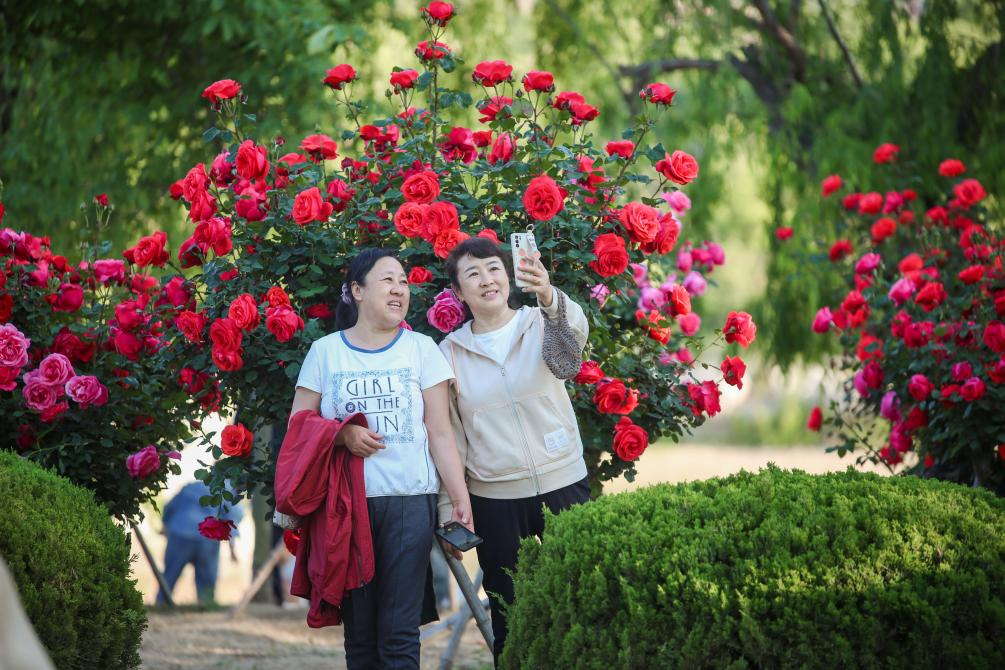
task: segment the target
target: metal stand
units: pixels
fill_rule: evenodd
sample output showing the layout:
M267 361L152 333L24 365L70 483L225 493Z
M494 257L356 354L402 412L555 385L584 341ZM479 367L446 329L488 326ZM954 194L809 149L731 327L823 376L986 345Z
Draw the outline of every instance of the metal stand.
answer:
M138 527L134 524L130 523L131 530L135 535L138 541L148 563L159 585L166 604L171 607L175 606L171 592L161 571L158 567L152 554L145 540Z

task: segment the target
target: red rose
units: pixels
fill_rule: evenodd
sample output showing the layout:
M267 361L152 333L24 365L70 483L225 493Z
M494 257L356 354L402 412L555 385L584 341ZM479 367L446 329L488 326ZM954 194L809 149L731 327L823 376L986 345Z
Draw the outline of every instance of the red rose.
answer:
M893 162L896 158L900 150L899 146L891 143L884 143L875 149L873 157L876 164L883 164Z
M665 84L661 83L651 83L640 91L639 97L655 104L668 106L672 105L673 99L678 91Z
M113 337L113 346L118 353L129 360L134 361L139 360L139 354L143 347L143 343L135 334L122 330L118 330Z
M234 80L230 79L215 81L203 91L202 97L208 99L213 103L233 98L241 92L241 85Z
M390 81L395 93L399 93L404 90L413 88L417 81L419 75L417 71L413 69L406 69L392 72L390 76Z
M501 133L494 142L490 153L488 157L488 162L492 165L509 162L513 156L515 148L515 143L512 137L509 133Z
M580 371L575 377L573 381L579 384L595 384L605 377L604 373L597 362L591 360L582 362Z
M233 320L229 318L218 318L210 325L210 337L214 349L218 349L225 352L238 352L241 347L243 339L243 335L241 330Z
M683 151L678 150L670 154L666 154L664 159L658 161L655 165L655 169L668 179L673 182L680 185L685 185L697 177L699 172L699 166L694 157Z
M289 297L285 290L278 286L272 286L266 293L263 301L268 303L270 307L275 307L283 305L290 306L291 304Z
M926 399L934 388L934 386L924 374L914 374L910 379L908 385L908 392L914 400L920 402Z
M341 90L345 84L350 83L356 79L357 75L356 71L351 65L345 64L340 64L333 68L328 70L322 82L334 90Z
M143 312L143 307L134 300L128 300L115 306L114 311L117 325L124 330L132 332L136 331L145 322Z
M60 330L55 337L52 346L53 351L64 355L72 362L89 363L95 351L95 343L92 341L86 341L71 332L68 328L64 326Z
M513 66L501 60L482 62L475 66L472 76L472 81L485 87L494 87L504 82L511 81Z
M177 315L174 321L176 327L188 341L197 344L202 342L206 322L206 318L204 314L186 310Z
M397 231L402 235L408 238L413 238L421 236L424 230L424 223L426 211L429 206L415 203L406 202L400 206L394 216L394 225Z
M972 284L980 282L985 273L985 267L981 265L974 265L966 268L958 273L958 277L964 284Z
M874 244L879 244L896 232L896 222L892 219L884 217L877 220L872 226L870 230L871 236Z
M822 409L818 406L814 406L810 412L806 426L810 430L816 432L820 432L822 425Z
M549 221L564 208L564 195L552 178L546 175L539 175L531 180L523 196L524 208L531 217L538 221Z
M416 285L421 285L430 282L432 279L432 273L427 268L420 266L411 268L409 272L408 279L409 284Z
M791 238L794 233L793 228L789 227L780 227L775 230L775 234L776 238L780 241L786 241Z
M648 446L649 438L647 431L636 425L627 417L622 417L616 425L614 431L613 449L617 456L623 460L629 462L637 460Z
M331 160L337 158L337 145L335 141L327 135L321 134L315 134L307 137L302 141L299 147L308 153L315 162L317 162L323 159Z
M333 318L334 314L329 305L325 303L317 303L309 306L306 310L306 315L310 318L323 319L321 320Z
M723 375L724 381L728 384L736 386L739 390L743 388L742 378L746 370L746 365L740 356L731 357L726 356L723 361L720 369Z
M966 171L965 165L959 159L945 159L939 166L938 171L941 176L951 178L961 175Z
M233 247L231 222L229 218L212 217L198 223L194 232L193 240L205 254L211 247L218 256L229 254Z
M167 235L162 231L157 231L153 235L142 237L135 246L124 251L123 255L127 261L140 267L144 267L152 265L156 267L163 267L170 257L166 249Z
M241 350L233 351L228 351L213 347L211 351L211 357L213 361L221 371L237 371L243 368L243 358Z
M555 90L553 73L545 71L529 71L524 76L522 80L524 88L527 92L535 91L551 93Z
M243 457L247 456L251 453L253 445L253 433L242 424L238 423L224 427L221 433L221 450L226 456L237 457Z
M315 221L323 222L328 220L333 213L334 207L331 203L324 201L317 186L296 194L292 212L293 218L296 223L303 226Z
M487 228L480 230L476 237L488 239L492 241L497 244L501 243L497 234L494 230Z
M103 207L109 207L109 199L107 195L103 193L98 195L94 197L94 201L99 205Z
M253 296L247 293L244 293L233 300L229 306L228 317L243 331L250 331L257 327L260 321L260 317L257 304Z
M432 243L444 232L448 230L459 231L460 227L458 213L456 207L452 202L439 201L426 206L423 217L423 230L422 235L425 240Z
M659 231L659 212L654 208L639 202L630 202L623 207L619 214L619 221L623 225L632 241L639 243L645 243L652 242Z
M256 181L267 177L270 166L265 148L257 145L251 140L245 140L238 148L236 160L236 169L239 176L250 181Z
M601 381L597 385L593 400L599 412L606 414L620 414L627 415L638 406L638 391L634 389L628 389L621 380L614 379L609 381Z
M414 174L405 179L401 187L401 192L406 202L424 204L432 203L440 193L439 179L435 172L429 170L425 170Z
M14 301L12 295L5 293L0 293L0 324L5 323L10 320L12 314Z
M568 108L572 117L571 125L577 126L595 119L599 116L599 111L596 107L583 103L576 102L571 104Z
M470 237L469 235L453 228L447 228L438 233L433 243L434 252L436 256L442 259L446 259L454 247Z
M667 254L673 249L678 239L681 229L671 213L668 212L660 217L659 222L659 228L655 237L651 242L644 243L639 247L643 252L647 254L655 253L660 254Z
M609 141L605 146L605 150L610 157L616 155L626 159L630 159L635 149L635 144L629 140Z
M971 377L960 387L960 393L964 400L968 402L973 402L980 399L985 394L986 388L984 381L978 377Z
M916 304L920 305L925 312L930 312L940 305L947 297L946 291L941 283L933 281L928 283L916 293L914 299Z
M873 192L862 195L858 201L858 212L864 214L876 214L881 211L884 201L883 196L877 192Z
M593 250L596 260L589 263L590 267L599 275L606 278L621 274L627 269L629 260L624 239L613 233L605 233L597 237L594 242Z
M585 103L585 98L577 92L571 91L565 91L556 95L552 104L553 108L561 110L571 110L572 105Z
M68 283L63 283L60 286L56 295L52 297L52 311L75 312L81 308L83 301L83 290L79 285Z
M426 17L429 22L442 27L446 26L449 21L454 15L454 6L449 3L439 1L429 2L429 5L421 9L421 14Z
M207 515L203 521L198 524L198 530L200 534L208 539L220 541L226 541L230 539L231 533L236 527L233 521L228 519L221 519Z
M704 411L710 418L721 411L720 401L720 393L718 387L714 382L708 381L699 384L690 382L687 386L687 391L691 400L691 407L692 413L696 416L700 416Z
M990 321L984 329L982 339L985 346L996 353L1000 354L1005 353L1005 324L999 321Z
M494 96L479 102L476 106L482 116L478 119L480 123L487 123L495 120L505 107L512 105L514 99L504 96ZM508 113L504 116L498 118L509 118L510 114Z
M831 246L829 253L829 258L832 263L838 261L853 253L853 248L851 242L847 240L839 240Z
M841 177L835 174L834 175L830 175L823 180L821 185L821 189L823 197L827 197L841 188L843 184Z
M690 294L682 285L674 284L664 292L665 299L670 309L671 315L675 316L688 315L691 311L691 305Z
M959 183L954 186L954 194L964 208L968 208L976 204L985 198L987 194L985 190L978 180L974 179L968 179Z
M743 348L747 348L755 339L756 333L756 326L753 321L751 315L745 312L739 312L731 311L728 315L723 330L727 344L728 343L738 342Z
M439 146L441 153L446 161L460 160L465 163L469 163L475 160L478 154L477 149L474 143L473 133L470 129L462 127L454 127Z
M304 323L300 316L289 306L279 306L267 309L266 324L267 329L274 335L279 342L286 342L293 338L294 334L299 330L303 328Z
M423 40L417 44L415 53L421 60L426 61L433 59L441 59L451 54L449 46L441 42L437 41L430 43L429 41Z

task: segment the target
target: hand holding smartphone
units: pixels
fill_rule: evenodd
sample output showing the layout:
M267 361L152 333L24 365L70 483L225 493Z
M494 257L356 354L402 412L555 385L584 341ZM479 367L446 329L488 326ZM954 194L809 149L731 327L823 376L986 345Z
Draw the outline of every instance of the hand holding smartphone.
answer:
M513 258L514 278L514 282L516 286L522 288L531 285L526 281L522 280L518 277L517 272L520 268L520 260L525 259L531 261L539 257L539 253L536 245L536 241L533 232L529 231L524 233L518 232L511 233L511 250Z
M479 536L469 530L457 521L451 521L443 526L435 528L435 535L450 545L463 552L468 550L481 544L484 540Z

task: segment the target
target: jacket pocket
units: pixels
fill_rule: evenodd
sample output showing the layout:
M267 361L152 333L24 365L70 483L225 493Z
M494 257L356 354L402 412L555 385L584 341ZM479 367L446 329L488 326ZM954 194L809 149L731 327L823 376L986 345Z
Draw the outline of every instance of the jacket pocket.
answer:
M468 436L466 467L480 481L491 481L501 479L513 479L512 474L530 472L530 464L527 460L526 449L523 444L524 439L513 405L508 402L501 402L476 409L472 415L472 433Z
M544 392L517 400L517 408L522 422L527 429L527 436L534 460L537 466L554 462L565 458L579 450L578 431L574 419L559 410L550 393Z

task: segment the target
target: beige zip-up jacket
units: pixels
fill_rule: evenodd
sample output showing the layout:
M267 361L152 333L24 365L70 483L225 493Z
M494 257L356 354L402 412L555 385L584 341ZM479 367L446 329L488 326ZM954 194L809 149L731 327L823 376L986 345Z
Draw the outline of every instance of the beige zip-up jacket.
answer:
M558 318L558 297L556 293L549 308L523 306L514 317L518 321L510 350L502 366L480 350L471 331L471 321L446 337L439 345L456 377L450 384L451 420L471 495L501 499L525 498L553 491L581 480L587 475L582 441L573 407L564 381L555 377L542 359L543 318ZM565 295L567 320L584 343L588 334L588 322L581 307ZM441 486L439 512L441 522L449 519L453 507Z

